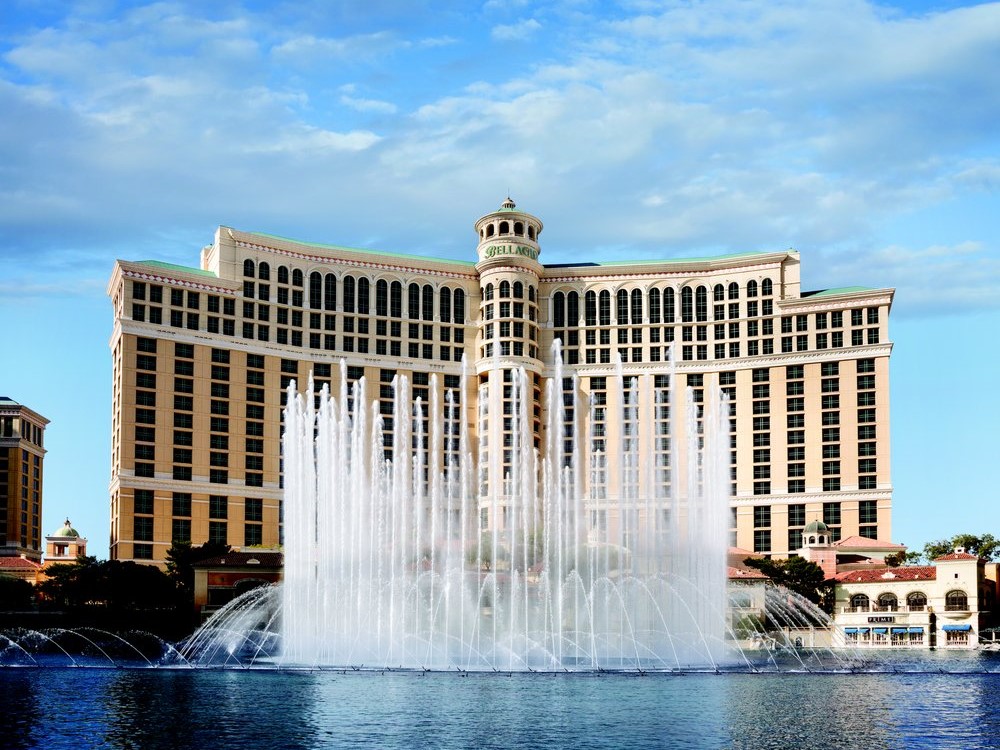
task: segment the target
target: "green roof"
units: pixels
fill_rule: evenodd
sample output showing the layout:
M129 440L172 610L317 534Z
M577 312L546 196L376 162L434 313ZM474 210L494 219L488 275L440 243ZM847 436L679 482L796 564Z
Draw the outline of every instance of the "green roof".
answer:
M471 261L437 258L412 254L399 253L363 248L357 248L345 246L311 242L260 232L245 232L258 236L325 250L342 251L361 253L404 259L442 262L451 263L467 266L473 266L476 264Z
M853 293L858 292L864 292L873 291L873 288L860 286L852 286L850 287L844 287L803 293L802 297L828 296Z
M667 263L672 263L680 264L694 262L715 261L773 254L767 251L750 251L746 252L718 255L678 258L652 258L641 260L595 261L591 262L546 264L545 268L601 267L610 267L632 265L643 265Z
M204 276L213 278L217 278L216 274L213 272L197 268L190 267L153 260L136 261L140 264L152 266L168 270Z

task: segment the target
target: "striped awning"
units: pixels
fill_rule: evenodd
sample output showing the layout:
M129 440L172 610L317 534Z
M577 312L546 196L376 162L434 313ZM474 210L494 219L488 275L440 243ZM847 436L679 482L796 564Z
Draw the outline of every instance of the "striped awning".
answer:
M971 624L945 624L942 629L947 632L956 632L971 631Z

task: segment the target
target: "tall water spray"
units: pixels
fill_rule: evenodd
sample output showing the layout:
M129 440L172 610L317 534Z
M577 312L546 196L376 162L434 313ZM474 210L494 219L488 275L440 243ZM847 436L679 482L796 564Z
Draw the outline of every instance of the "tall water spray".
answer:
M580 416L575 375L573 397L564 400L562 359L555 350L556 368L546 387L548 414L544 460L535 448L530 414L531 385L524 370L514 371L511 381L512 444L502 487L480 488L464 410L468 384L464 369L459 392L440 398L435 375L431 375L430 404L413 398L406 376L393 380L392 462L383 458L383 423L378 403L363 405L364 379L348 390L346 372L337 398L323 390L318 400L289 388L284 441L285 572L281 596L282 664L308 665L519 670L715 667L725 660L726 576L725 559L728 531L728 407L721 399L702 405L677 386L673 371L667 388L652 388L652 376L626 377L619 366L606 404L587 404L589 431L579 430L580 418L566 419L567 403ZM619 410L624 433L613 458L592 450L598 408ZM457 435L459 462L445 465L442 446ZM669 463L655 461L653 445L668 446ZM485 461L499 461L502 452L495 449Z

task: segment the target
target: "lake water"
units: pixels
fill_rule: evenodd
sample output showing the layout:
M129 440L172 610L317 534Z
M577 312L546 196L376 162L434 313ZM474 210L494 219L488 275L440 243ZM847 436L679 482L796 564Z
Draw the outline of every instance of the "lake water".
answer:
M613 673L507 674L174 669L0 668L0 748L92 748L481 748L870 748L1000 748L1000 660L993 654L942 655L896 664L901 671L857 674L639 674Z

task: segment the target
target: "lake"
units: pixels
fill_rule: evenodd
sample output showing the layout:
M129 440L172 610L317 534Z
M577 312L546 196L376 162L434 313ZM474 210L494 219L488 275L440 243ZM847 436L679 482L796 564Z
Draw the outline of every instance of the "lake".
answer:
M53 667L0 667L0 746L7 748L142 748L620 748L965 748L1000 748L1000 658L991 653L929 654L896 661L895 670L852 674L568 673L519 674L399 671L371 672Z

